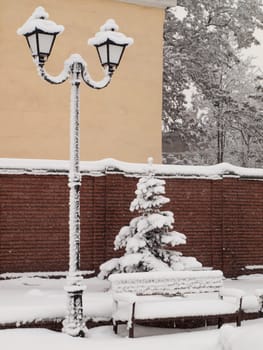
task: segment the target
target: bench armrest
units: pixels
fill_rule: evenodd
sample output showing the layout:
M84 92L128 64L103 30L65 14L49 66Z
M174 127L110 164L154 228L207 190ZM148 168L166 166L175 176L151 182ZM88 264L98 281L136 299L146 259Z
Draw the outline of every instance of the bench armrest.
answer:
M221 288L219 291L219 295L223 297L225 296L228 297L228 296L231 297L236 297L238 299L242 298L245 294L245 292L243 290L234 288Z
M117 325L116 324L116 322L115 318L119 308L119 302L123 302L128 304L128 305L127 326L129 330L131 328L134 318L135 309L135 305L137 298L136 294L127 292L125 293L113 293L113 300L114 304L113 309L113 324Z
M113 300L116 302L126 302L130 304L131 304L137 301L137 295L133 293L128 293L128 292L126 293L113 293Z
M258 298L260 305L260 309L262 312L263 308L263 289L256 289L255 293L257 298Z
M221 288L219 291L219 296L222 300L225 297L231 297L236 299L236 300L239 304L239 308L241 311L242 307L242 302L244 295L245 297L245 293L243 290L234 288Z
M260 298L263 298L263 289L256 289L255 292L256 296Z

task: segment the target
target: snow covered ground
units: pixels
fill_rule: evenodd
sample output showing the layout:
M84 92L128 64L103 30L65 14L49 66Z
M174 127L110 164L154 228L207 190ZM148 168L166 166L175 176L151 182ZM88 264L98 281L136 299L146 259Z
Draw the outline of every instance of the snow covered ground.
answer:
M9 329L0 331L0 340L1 348L11 350L29 350L37 348L38 350L47 349L80 350L89 348L93 350L112 349L116 350L126 348L126 350L133 349L139 350L144 349L159 350L162 346L167 349L192 350L263 350L263 319L250 321L243 321L242 327L237 328L233 325L225 325L221 330L211 327L204 329L183 330L179 329L164 329L136 326L136 339L128 339L125 326L121 327L118 335L114 335L110 326L97 327L89 330L88 338L82 339L70 337L64 334L43 329ZM63 289L66 279L54 279L32 278L24 277L17 279L0 281L0 323L19 321L24 322L49 316L64 317L65 311L65 293ZM112 302L110 293L106 292L108 284L93 278L85 281L87 288L84 298L85 313L92 314L100 319L110 317ZM253 295L256 289L263 289L263 275L252 275L248 277L243 276L236 280L225 280L225 286L233 288L242 288L249 296Z
M0 281L0 323L10 323L14 322L21 323L30 322L36 320L51 318L64 318L66 311L66 293L63 288L66 284L65 278L56 279L52 279L36 277L27 277L26 275L20 278ZM90 279L84 279L83 282L87 287L87 293L85 293L83 298L85 313L99 320L106 320L111 318L112 306L112 298L110 292L105 292L109 287L109 283L95 278Z
M45 329L14 329L0 330L0 343L2 349L15 350L48 350L73 350L85 350L89 349L96 350L124 350L149 350L158 350L162 349L169 350L251 350L263 350L263 319L258 320L244 322L241 328L237 328L230 325L225 325L219 330L215 329L178 331L174 330L162 330L148 327L146 328L138 326L136 332L138 338L130 339L125 336L126 332L114 335L110 326L97 327L90 330L87 338L73 338L62 333L50 331Z

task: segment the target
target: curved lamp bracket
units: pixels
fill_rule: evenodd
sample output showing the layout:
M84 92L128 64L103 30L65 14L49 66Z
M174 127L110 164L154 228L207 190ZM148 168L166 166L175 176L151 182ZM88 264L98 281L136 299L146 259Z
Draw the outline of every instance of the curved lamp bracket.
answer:
M78 54L72 54L65 62L63 71L59 75L55 76L50 75L45 69L44 66L40 65L36 59L35 61L39 75L45 80L53 84L60 84L66 81L72 75L75 68L77 66L81 67L80 71L83 81L89 86L95 89L101 89L105 87L110 83L113 72L107 67L105 67L104 72L104 78L99 81L94 81L88 72L87 68L87 64L83 58Z

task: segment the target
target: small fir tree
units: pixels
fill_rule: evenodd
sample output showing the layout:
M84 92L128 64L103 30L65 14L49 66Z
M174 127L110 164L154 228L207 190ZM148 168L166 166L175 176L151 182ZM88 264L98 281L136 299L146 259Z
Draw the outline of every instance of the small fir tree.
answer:
M130 208L131 212L137 211L140 215L131 220L129 226L122 227L114 242L114 250L125 248L125 254L119 258L114 258L106 262L100 266L100 270L99 277L106 278L112 273L153 271L170 270L188 270L202 266L194 257L183 257L181 253L174 250L167 249L167 246L175 247L174 246L186 243L186 235L173 230L174 216L171 211L161 211L161 207L170 201L165 195L165 181L155 177L152 168L152 159L148 159L150 164L148 174L140 179L137 184L136 197L131 203Z

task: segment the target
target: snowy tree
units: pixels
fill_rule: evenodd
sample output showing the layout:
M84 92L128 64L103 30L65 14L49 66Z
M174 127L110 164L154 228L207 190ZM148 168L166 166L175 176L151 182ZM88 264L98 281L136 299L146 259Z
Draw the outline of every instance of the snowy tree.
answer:
M112 273L172 270L189 270L202 266L194 257L185 257L178 251L167 249L167 245L172 247L186 243L186 235L173 230L174 216L171 211L161 211L161 207L170 201L165 195L165 181L155 177L151 165L147 175L139 179L135 193L137 197L131 202L130 209L131 212L138 212L139 216L135 217L130 221L129 226L123 226L115 239L114 245L116 250L125 248L125 252L123 256L119 258L114 258L101 265L99 277L106 278Z
M193 158L200 159L200 163L213 163L234 160L234 163L242 165L247 164L246 158L238 154L237 150L244 148L244 152L250 156L252 150L258 160L263 157L257 151L261 146L259 137L243 136L246 127L250 129L261 120L254 121L253 115L258 115L262 107L260 103L251 105L251 101L244 100L245 91L243 82L247 81L240 53L243 49L259 44L255 34L255 28L263 29L263 15L262 0L216 0L212 1L208 0L178 0L178 7L167 10L164 31L165 41L164 45L163 114L164 131L172 132L184 139L191 156L193 148L198 153L187 163L196 163ZM193 93L193 86L195 94L198 94L209 107L209 118L205 124L196 119L201 113L192 114L187 103L188 95ZM242 119L242 130L234 132L237 123L240 129ZM209 136L207 140L199 136L205 135ZM235 154L231 154L234 145ZM242 75L237 71L242 69ZM209 147L202 147L206 143ZM203 127L204 132L199 133ZM213 153L208 154L207 149ZM203 107L199 105L199 111ZM263 128L261 123L259 129ZM249 72L248 66L244 63Z

